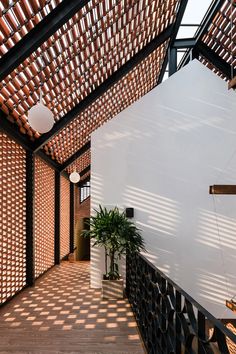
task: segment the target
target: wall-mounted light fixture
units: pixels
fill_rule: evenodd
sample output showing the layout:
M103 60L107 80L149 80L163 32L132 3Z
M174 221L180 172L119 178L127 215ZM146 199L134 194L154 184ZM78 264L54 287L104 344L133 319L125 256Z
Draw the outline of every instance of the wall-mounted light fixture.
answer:
M134 208L126 208L125 210L125 214L127 218L133 218L134 216Z

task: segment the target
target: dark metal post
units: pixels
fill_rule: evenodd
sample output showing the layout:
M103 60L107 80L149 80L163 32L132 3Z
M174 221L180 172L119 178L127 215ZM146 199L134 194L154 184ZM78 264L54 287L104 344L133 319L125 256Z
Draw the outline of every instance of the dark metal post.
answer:
M72 183L70 183L70 253L73 253L74 249L74 203L74 184Z
M175 334L176 338L175 343L175 352L177 353L181 353L181 322L180 318L181 314L181 294L177 289L176 291L176 307L175 312L176 310L175 328Z
M198 316L197 320L198 325L197 328L198 334L197 332L198 338L198 354L203 354L205 353L205 349L203 347L201 343L206 341L206 337L205 333L206 327L206 322L204 314L200 311L198 309Z
M54 244L54 259L55 265L56 265L60 264L60 173L57 171L55 171L55 224L54 231L55 229Z
M26 151L26 284L29 286L33 286L35 281L35 244L34 229L35 193L35 184L34 155L31 151Z
M173 75L177 70L177 48L171 47L169 50L169 76Z

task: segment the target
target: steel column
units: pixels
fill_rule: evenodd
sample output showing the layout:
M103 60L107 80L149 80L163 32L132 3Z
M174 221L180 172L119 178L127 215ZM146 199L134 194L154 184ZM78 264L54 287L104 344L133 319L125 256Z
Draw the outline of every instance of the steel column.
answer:
M34 285L35 279L35 230L34 226L35 214L35 176L34 155L32 152L28 151L26 153L26 285L30 286Z
M175 42L178 31L184 14L188 1L189 0L181 0L176 18L176 20L174 24L171 36L169 43L168 49L173 47L174 42ZM166 69L168 62L168 57L169 53L166 53L166 55L159 75L157 84L159 84L162 82Z
M60 173L57 171L55 171L55 206L54 233L55 231L54 240L54 259L55 265L60 264Z
M172 48L169 49L169 76L173 75L177 70L177 48L172 47Z
M74 204L75 206L74 199L74 184L72 183L70 183L70 253L73 253L74 249Z

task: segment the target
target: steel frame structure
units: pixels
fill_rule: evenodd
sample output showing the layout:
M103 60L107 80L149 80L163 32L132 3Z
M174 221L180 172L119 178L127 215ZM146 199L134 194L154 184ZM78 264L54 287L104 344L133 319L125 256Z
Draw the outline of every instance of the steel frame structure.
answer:
M9 121L4 113L0 111L1 130L5 132L27 150L38 155L56 171L67 175L64 171L68 166L90 148L90 142L87 143L66 161L61 165L44 152L43 146L71 122L87 107L123 77L165 41L169 39L168 53L167 53L159 76L158 85L162 80L169 60L169 75L171 75L178 69L185 65L190 59L192 50L194 57L202 55L220 70L226 77L230 77L230 68L229 64L212 51L206 44L202 42L202 38L207 31L212 20L224 2L223 0L218 0L213 3L197 32L195 38L177 39L176 38L188 1L182 0L179 5L177 16L174 24L169 26L119 69L114 73L103 83L99 86L55 124L53 128L50 132L43 135L35 142L30 141L28 137L19 132L16 126ZM58 29L85 5L89 2L85 0L76 1L74 0L63 1L40 22L12 48L0 59L0 79L2 80L27 57L32 53ZM187 52L177 69L177 49L188 48Z

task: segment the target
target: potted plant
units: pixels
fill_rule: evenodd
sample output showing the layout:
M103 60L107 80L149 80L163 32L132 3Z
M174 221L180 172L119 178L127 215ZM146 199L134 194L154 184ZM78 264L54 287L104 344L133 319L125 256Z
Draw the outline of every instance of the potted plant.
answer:
M83 232L83 236L90 237L94 240L93 246L104 247L105 253L105 273L102 282L102 290L103 298L123 298L123 282L119 270L119 261L122 255L126 255L126 251L131 253L144 250L144 242L139 229L126 217L124 212L120 212L116 206L113 210L108 210L99 205L99 210L95 210L95 215L91 217L89 221L90 229Z

